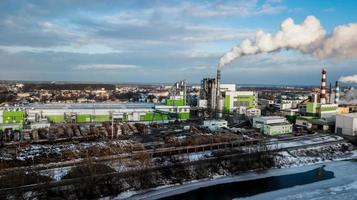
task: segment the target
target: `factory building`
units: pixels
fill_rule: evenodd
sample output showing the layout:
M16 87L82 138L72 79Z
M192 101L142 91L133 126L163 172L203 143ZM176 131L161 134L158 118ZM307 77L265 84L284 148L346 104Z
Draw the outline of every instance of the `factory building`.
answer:
M224 100L224 111L229 112L231 112L235 110L239 107L251 108L255 108L257 105L257 93L256 93L252 91L225 91L227 92L223 92Z
M272 107L274 104L274 100L268 99L263 99L259 98L258 103L261 107Z
M210 108L214 110L216 108L216 104L217 96L216 98L217 92L217 83L216 79L208 78L206 78L201 81L201 83L200 94L198 104L199 107L206 108Z
M221 92L232 91L236 91L236 85L234 84L220 84L220 90Z
M299 106L301 113L310 116L314 116L327 119L335 116L337 112L338 106L338 104L331 103L327 104L317 103L319 102L313 97L317 95L315 93L310 101L304 102L300 105Z
M216 131L222 128L227 128L228 126L228 124L226 120L205 120L203 124L203 127L205 127L212 131Z
M260 129L261 132L267 135L271 135L271 136L284 134L291 133L292 131L292 124L289 123L286 118L278 116L265 116L263 117L254 117L253 120L253 127L256 128Z
M91 122L102 122L109 121L113 119L117 120L137 122L154 121L187 120L190 116L190 107L185 105L179 105L176 101L175 105L167 105L144 103L95 103L59 104L34 104L19 108L15 107L4 107L0 108L0 117L2 126L10 124L23 124L27 121L33 123L45 120L53 123L72 122L76 123ZM171 104L171 100L166 103Z
M347 114L338 114L336 117L335 133L340 134L342 134L352 136L356 136L357 134L357 113L351 113Z
M246 108L245 115L248 117L256 117L261 116L261 110L257 108L248 108L247 110Z
M26 112L21 109L0 109L0 130L4 130L8 128L11 129L15 130L19 130L23 129L23 124L25 121Z
M169 98L165 99L165 103L166 105L175 106L185 106L186 104L186 82L184 81L179 81L174 84L174 85L170 87L169 94Z
M165 100L165 104L141 103L86 103L64 104L55 103L49 104L32 104L20 107L0 107L0 129L10 128L15 129L22 129L26 125L25 127L48 126L48 123L63 123L67 122L74 123L82 123L105 122L113 120L132 122L139 122L158 121L165 122L177 120L187 120L190 116L190 106L186 105L186 81L178 81L169 88L169 97Z
M273 105L273 107L278 108L276 109L283 110L297 108L300 102L301 104L302 100L298 99L291 100L285 99L281 99L276 101L275 101Z
M234 112L235 112L241 115L244 115L251 118L252 117L262 116L261 115L261 111L260 109L251 107L252 108L248 108L244 106L238 106L234 108Z

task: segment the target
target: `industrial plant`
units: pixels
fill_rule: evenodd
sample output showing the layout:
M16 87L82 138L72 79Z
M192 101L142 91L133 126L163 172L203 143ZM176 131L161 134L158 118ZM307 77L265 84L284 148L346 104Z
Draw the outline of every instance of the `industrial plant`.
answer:
M140 200L233 199L357 199L357 88L357 74L353 75L357 64L357 23L352 23L357 5L348 1L338 1L336 9L324 1L305 1L303 6L287 1L274 0L252 1L88 1L0 1L0 117L0 199L9 200L53 199L57 200L108 199ZM330 19L349 2L348 9L325 28L316 16L303 16L313 10L325 20ZM275 22L284 16L288 17L277 26ZM338 20L349 23L333 27ZM338 70L337 65L346 67ZM288 16L293 15L299 22Z

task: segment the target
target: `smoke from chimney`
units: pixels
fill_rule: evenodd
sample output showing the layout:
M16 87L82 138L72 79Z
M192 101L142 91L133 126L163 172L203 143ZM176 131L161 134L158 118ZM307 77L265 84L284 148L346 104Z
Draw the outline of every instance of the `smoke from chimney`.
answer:
M246 39L236 46L232 48L232 50L224 55L220 60L219 67L222 67L232 62L238 58L247 55L253 55L261 53L277 51L283 49L295 49L303 53L307 53L319 58L336 57L346 58L357 57L357 24L348 24L335 27L331 36L325 36L326 31L324 29L317 18L313 16L307 16L305 20L300 24L295 24L292 18L288 18L281 23L280 29L277 33L273 34L262 31L257 32L254 39Z
M357 104L357 90L350 90L346 92L344 96L340 98L339 103L340 104Z
M345 76L341 77L339 79L340 82L349 83L357 83L357 74L349 76Z

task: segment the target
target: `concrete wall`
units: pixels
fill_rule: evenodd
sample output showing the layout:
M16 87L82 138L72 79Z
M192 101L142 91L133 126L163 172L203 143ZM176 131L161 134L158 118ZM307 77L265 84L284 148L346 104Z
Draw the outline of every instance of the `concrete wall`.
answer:
M338 115L336 116L336 120L335 133L348 135L355 136L357 131L357 114L352 115L348 115L348 114L346 115Z

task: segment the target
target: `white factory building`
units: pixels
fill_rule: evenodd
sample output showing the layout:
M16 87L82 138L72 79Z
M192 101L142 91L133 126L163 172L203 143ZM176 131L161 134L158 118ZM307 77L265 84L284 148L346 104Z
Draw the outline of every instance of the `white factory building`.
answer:
M257 108L247 108L244 106L237 106L235 109L235 110L238 114L245 115L248 117L256 117L261 116L261 110Z
M335 129L335 133L340 134L348 135L352 136L356 136L357 134L357 113L351 113L347 114L340 114L336 115L336 122Z
M273 106L276 108L281 109L279 110L284 110L293 108L297 108L300 102L301 104L302 100L298 99L294 100L289 100L283 99L276 102L275 102Z
M277 116L265 116L261 117L254 117L253 120L253 127L256 128L260 129L261 132L267 135L277 135L291 133L292 131L292 126L285 117Z
M216 131L220 129L221 128L227 128L228 124L226 120L205 120L203 124L203 127L205 127L211 130L212 131Z
M232 91L236 91L236 84L220 84L220 90L221 92Z

